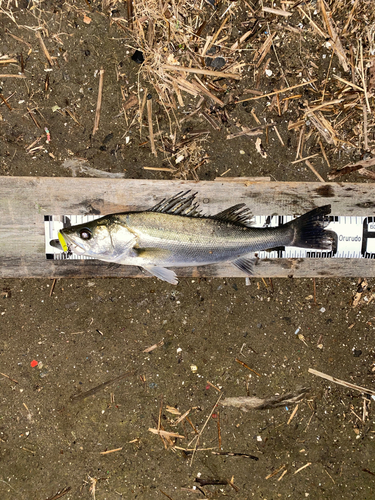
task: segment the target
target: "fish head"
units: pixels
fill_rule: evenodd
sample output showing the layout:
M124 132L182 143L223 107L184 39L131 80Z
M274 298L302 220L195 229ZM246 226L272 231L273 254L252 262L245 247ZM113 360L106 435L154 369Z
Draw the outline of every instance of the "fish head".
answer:
M83 255L108 261L114 261L130 247L134 239L134 235L127 229L126 225L116 223L109 215L96 220L62 229L60 231L58 236L62 247L64 251L70 251L78 255Z

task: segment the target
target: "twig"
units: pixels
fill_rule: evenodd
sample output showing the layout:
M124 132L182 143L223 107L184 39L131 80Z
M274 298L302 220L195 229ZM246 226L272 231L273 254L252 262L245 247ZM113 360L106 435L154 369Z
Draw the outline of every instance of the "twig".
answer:
M170 496L162 490L160 489L158 490L170 500L173 500L171 496Z
M57 279L55 278L54 277L52 284L49 296L51 297L53 294L54 289L56 284Z
M60 491L60 492L56 494L52 497L50 497L47 499L45 500L56 500L67 494L71 489L71 487L69 486Z
M162 340L157 343L143 350L144 353L147 353L153 351L155 349L164 345L164 340Z
M220 413L218 410L217 415L217 421L218 439L218 443L219 449L222 449L221 431L220 422Z
M0 98L3 102L8 108L11 112L12 111L12 107L10 105L7 101L2 94L0 94Z
M113 383L121 380L134 373L133 371L129 371L115 378L105 382L81 394L77 394L70 397L71 402L75 402L79 400L83 399L96 393L107 386Z
M235 361L243 366L249 370L254 373L258 376L261 377L261 375L257 372L251 368L245 363L237 358L235 358Z
M336 378L311 368L309 368L308 371L310 373L330 381L348 388L356 390L362 393L369 394L373 396L375 396L375 391L373 390L362 387Z
M104 455L119 451L120 451L124 448L122 447L120 447L120 448L108 450L106 451L100 452L101 455Z
M294 409L289 419L288 420L287 425L289 425L292 420L293 419L295 415L298 410L298 406L300 405L297 404Z
M210 452L215 455L234 456L239 456L252 459L258 461L259 459L259 457L244 453L231 452L219 451L221 452L215 451Z
M298 470L294 472L294 475L298 473L302 470L311 465L311 463L308 463L306 464L298 469L296 469Z
M92 135L95 135L98 129L99 125L101 110L102 100L102 96L104 77L104 69L102 68L99 73L99 85L97 103L96 111L93 130Z
M216 390L220 393L221 391L218 387L211 383L212 382L207 381L207 384L214 388Z
M0 372L0 376L1 375L7 378L13 382L17 384L19 383L19 382L9 376L5 374Z
M35 125L39 128L41 128L35 117L33 116L32 111L33 110L30 110L27 106L27 110L29 114Z

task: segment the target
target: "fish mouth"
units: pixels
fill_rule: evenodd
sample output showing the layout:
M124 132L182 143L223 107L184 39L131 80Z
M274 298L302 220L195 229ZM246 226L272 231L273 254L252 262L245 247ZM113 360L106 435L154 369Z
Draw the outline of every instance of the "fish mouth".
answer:
M74 242L70 236L59 231L58 236L61 246L64 252L73 252L73 253L81 255L85 253L85 249L83 248L75 242Z

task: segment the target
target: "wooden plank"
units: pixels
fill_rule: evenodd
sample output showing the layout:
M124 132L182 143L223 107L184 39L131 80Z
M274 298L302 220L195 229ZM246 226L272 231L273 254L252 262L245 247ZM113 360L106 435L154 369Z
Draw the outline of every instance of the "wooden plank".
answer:
M256 215L301 214L317 206L330 203L332 207L332 215L363 216L375 215L375 184L270 182L242 181L238 179L234 182L224 182L163 181L132 179L6 177L5 177L0 177L0 277L112 277L121 276L135 277L146 276L137 267L119 266L98 261L54 261L45 259L44 248L44 215L83 214L105 214L130 210L143 210L149 208L162 198L190 189L198 194L197 199L207 214L213 214L236 203L245 202ZM263 259L256 267L257 275L265 277L360 276L375 277L375 262L367 259ZM225 265L175 269L178 276L210 277L216 276L229 277L244 277L243 273L229 264Z

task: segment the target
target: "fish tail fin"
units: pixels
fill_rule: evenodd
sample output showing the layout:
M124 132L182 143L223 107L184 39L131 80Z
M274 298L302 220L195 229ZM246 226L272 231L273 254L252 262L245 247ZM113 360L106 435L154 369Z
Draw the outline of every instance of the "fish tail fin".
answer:
M331 205L326 205L314 209L292 221L288 222L286 225L293 229L293 234L290 246L294 246L304 248L311 248L325 250L332 250L332 241L331 232L324 229L329 223L326 216L331 213Z

